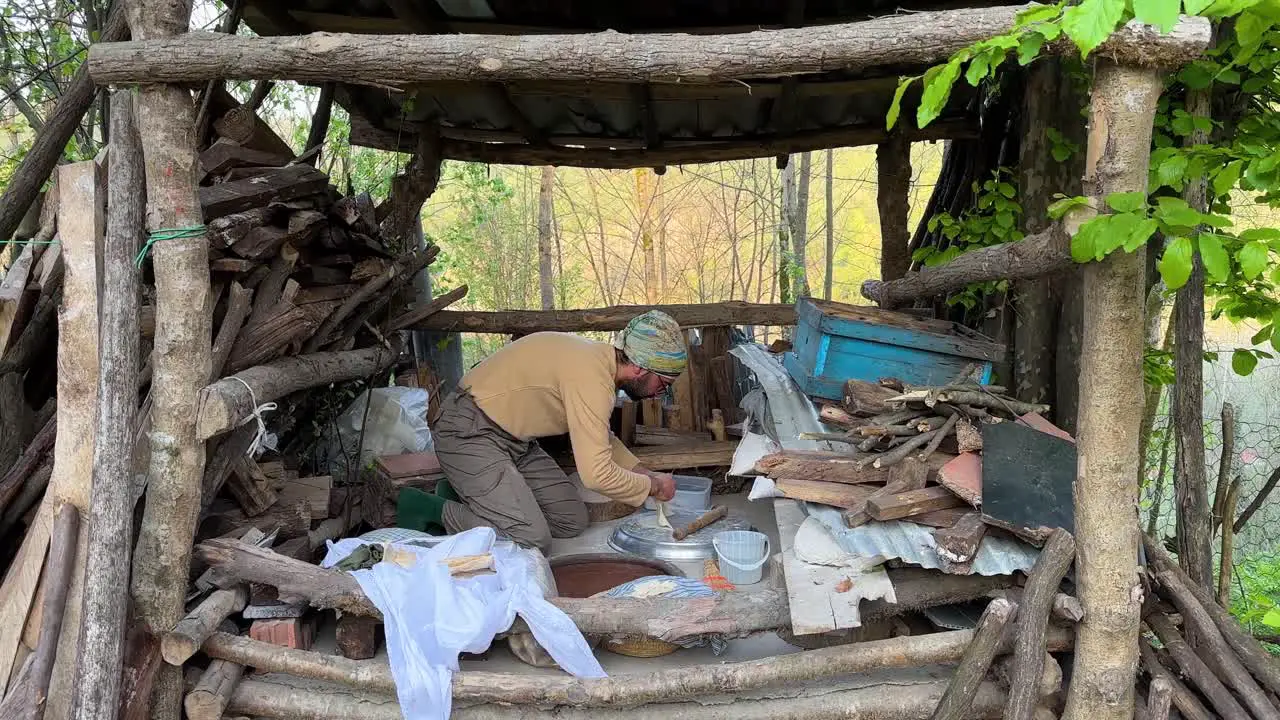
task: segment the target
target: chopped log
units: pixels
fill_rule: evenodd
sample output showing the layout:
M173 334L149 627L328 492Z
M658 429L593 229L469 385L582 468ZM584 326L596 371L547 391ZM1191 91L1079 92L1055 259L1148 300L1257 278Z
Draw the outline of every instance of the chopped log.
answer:
M920 667L960 661L973 639L973 630L954 631L872 641L736 663L701 665L593 679L581 679L565 676L542 677L517 674L463 671L453 676L453 700L471 703L482 702L545 707L554 706L617 708L710 695L731 694L789 682L803 682L888 668ZM279 673L385 693L395 692L394 680L385 661L362 662L321 653L283 649L242 636L215 632L201 648L209 656L256 668L259 672ZM1057 652L1071 648L1071 634L1059 629L1050 635L1050 648ZM1001 652L1007 652L1008 642L1001 646Z
M410 328L416 330L434 330L446 332L464 332L521 335L544 331L570 332L622 330L632 318L652 310L659 310L671 316L684 328L744 325L783 326L796 324L795 307L788 304L758 304L731 301L711 304L635 306L616 306L586 310L473 312L441 311Z
M120 676L127 609L133 514L136 500L131 483L124 480L133 475L133 456L140 362L138 338L140 281L135 261L143 232L145 203L142 148L134 113L134 95L129 89L111 92L111 157L109 166L107 230L103 253L104 270L101 327L112 328L101 337L97 429L94 453L86 575L93 580L85 584L80 658L72 685L74 717L86 720L111 716L119 704Z
M280 301L284 287L299 257L298 251L289 244L281 247L271 264L268 272L255 289L255 301L247 323L248 328L265 322L278 312L277 305Z
M40 609L40 638L20 683L10 689L8 698L0 707L0 716L7 718L25 717L37 720L44 715L44 707L49 695L66 607L72 584L72 576L76 563L76 547L79 541L79 513L75 506L69 503L59 508L52 533L49 562L42 579L43 603Z
M21 455L0 480L0 511L4 510L19 493L32 475L40 466L53 448L56 435L56 416L49 420L33 438Z
M248 453L257 434L256 424L243 424L233 432L211 444L207 457L206 467L202 480L202 489L200 509L202 516L210 507L218 495L229 476L236 460Z
M0 537L5 536L13 530L41 500L45 493L52 476L53 467L50 461L35 470L28 478L0 518Z
M184 699L184 707L188 720L221 720L234 691L244 673L244 665L216 659L209 664L196 686Z
M221 175L231 169L241 167L278 167L286 165L292 158L243 146L231 138L223 137L216 141L208 148L200 153L200 162L205 178Z
M344 615L337 621L336 634L336 642L342 657L353 660L364 660L374 657L377 648L378 630L381 624L377 619L352 615Z
M277 497L268 480L257 468L256 463L249 455L240 457L232 466L231 475L227 483L228 489L247 517L251 517L262 514L276 502Z
M1240 705L1221 681L1205 663L1187 644L1168 617L1156 612L1146 617L1146 622L1159 638L1181 670L1181 674L1192 682L1209 700L1217 713L1227 720L1247 720L1250 716Z
M881 489L874 492L871 497L886 497L900 493L923 489L928 481L928 466L915 458L908 458L903 462L890 468L886 485ZM853 507L841 515L847 528L856 528L872 520L865 501L861 506Z
M203 525L202 529L211 528L214 534L222 536L227 535L238 536L252 528L258 528L269 534L273 533L281 541L307 536L313 519L308 503L296 503L289 505L277 503L263 513L254 517L248 517L237 508L221 512L214 512L204 521L212 525Z
M197 431L201 439L208 439L232 429L251 416L257 404L266 403L300 390L370 376L389 367L397 357L380 346L361 350L341 352L322 352L282 359L268 364L244 370L231 377L224 378L202 389L199 395Z
M1142 664L1151 678L1153 683L1158 679L1168 683L1173 691L1172 700L1174 705L1187 720L1212 720L1215 716L1203 705L1198 696L1184 685L1160 660L1155 651L1146 640L1140 638L1139 647Z
M9 178L0 201L0 238L12 238L32 204L36 201L44 184L51 174L56 174L56 167L68 143L79 127L81 120L97 96L97 89L91 77L87 63L83 63L62 90L51 113L46 116L44 126L35 135L22 159ZM113 6L98 36L98 41L109 42L122 40L129 36L129 29L122 6ZM9 676L6 672L0 685L5 685Z
M780 479L785 478L848 484L860 484L886 482L891 470L883 469L859 467L853 458L813 459L797 458L781 454L772 454L762 457L755 465L756 470L772 478Z
M294 155L292 148L272 130L257 114L254 106L249 102L232 109L214 122L213 126L216 133L221 137L232 141L244 147L261 151L277 157L282 156L292 159ZM257 93L263 85L259 84L255 89Z
M161 641L161 655L169 665L180 666L196 653L208 638L227 617L245 607L247 594L242 585L232 589L219 589L212 593L169 631L163 634Z
M722 442L709 441L694 444L653 446L632 448L632 452L644 467L652 470L665 471L703 467L718 467L731 465L734 452L737 445L736 441Z
M391 320L387 327L387 332L394 332L414 326L434 314L443 310L455 302L465 297L469 288L464 284L445 294L435 298L421 306L414 306L404 313Z
M975 558L988 526L982 520L981 513L969 511L965 513L955 526L934 531L933 536L938 547L939 555L951 563L958 564L969 563Z
M760 591L732 593L716 599L592 599L554 598L548 600L567 613L584 634L623 634L652 637L668 641L691 635L718 632L733 636L780 627L790 622L785 589L771 588ZM196 547L196 555L209 565L241 580L277 586L281 599L305 598L315 608L330 609L375 618L381 615L349 575L281 557L272 552L227 539L207 540ZM866 622L925 607L975 599L995 589L1009 586L1010 578L972 576L939 578L936 572L917 570L889 570L898 603L872 602L862 605L863 617Z
M886 401L898 394L893 391L876 384L853 379L846 381L844 389L843 404L845 410L855 415L878 415L893 412L894 408Z
M314 353L357 307L388 287L397 276L410 272L416 272L415 268L420 268L420 264L435 246L429 246L412 253L408 253L399 258L381 274L365 283L356 293L346 299L324 322L319 329L303 346L303 353Z
M210 261L209 266L209 270L216 273L220 272L237 274L250 272L256 268L257 264L253 261L237 258L218 258Z
M344 81L381 87L438 80L485 81L542 80L554 66L558 81L710 83L749 78L783 77L832 71L857 72L884 66L933 64L946 60L951 53L1014 28L1018 7L938 11L821 26L719 35L655 34L621 38L615 33L522 36L456 35L388 35L372 46L362 35L328 34L253 38L194 32L180 39L160 38L130 42L98 43L89 49L88 63L96 83L199 82L215 79L287 79L326 83L339 71ZM1138 22L1119 28L1096 51L1100 57L1147 67L1175 67L1198 57L1209 41L1208 23L1185 18L1167 35L1151 33ZM1046 50L1076 54L1071 42L1048 45Z
M239 283L232 280L227 300L227 308L211 348L211 363L210 382L220 378L235 342L251 310L254 291L244 287Z
M1172 703L1173 687L1167 678L1157 677L1150 682L1147 710L1148 720L1168 720Z
M1075 557L1075 542L1070 533L1060 528L1052 533L1042 550L1028 578L1019 608L1016 629L1016 637L1009 696L1004 715L1008 720L1031 720L1040 699L1035 687L1043 671L1046 648L1046 635L1050 611L1060 584Z
M274 210L268 207L259 207L242 212L232 213L212 220L207 224L209 238L211 246L215 248L228 248L245 239L250 232L267 224L275 214Z
M1280 692L1280 662L1264 650L1227 610L1213 601L1208 592L1193 582L1161 544L1144 535L1143 544L1148 559L1160 572L1161 583L1184 616L1184 620L1203 625L1203 617L1196 610L1196 605L1207 615L1223 639L1270 692Z
M1014 618L1018 610L1017 606L998 597L990 602L979 620L971 642L945 692L931 715L931 720L959 720L968 716L970 708L982 682L998 651L1005 628ZM1033 691L1036 683L1030 684Z
M301 164L279 169L266 175L199 188L199 197L204 219L211 221L216 218L265 206L276 200L291 200L324 191L328 186L328 177L309 165Z
M287 303L280 303L275 307L275 311L260 323L247 325L234 345L224 370L237 373L248 368L273 362L283 354L292 343L298 342L313 332L317 324L311 312ZM263 299L258 297L255 304Z
M333 484L331 476L316 476L305 478L292 477L274 485L280 502L291 505L301 502L305 503L310 507L313 518L325 518L331 514Z
M371 197L367 192L344 196L335 203L331 212L349 229L355 232L369 234L377 231L379 219Z
M929 487L885 496L873 497L867 500L867 511L873 519L880 521L895 520L933 511L947 509L962 506L962 501L943 487Z

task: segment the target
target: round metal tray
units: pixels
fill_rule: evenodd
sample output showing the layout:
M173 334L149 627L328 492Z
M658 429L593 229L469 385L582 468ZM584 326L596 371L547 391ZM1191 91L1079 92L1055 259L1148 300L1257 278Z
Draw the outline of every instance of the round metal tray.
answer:
M623 521L610 537L609 544L612 549L646 558L678 562L705 560L715 556L712 539L716 533L729 530L752 530L751 525L745 518L732 512L713 524L694 533L682 541L674 541L670 528L664 528L656 526L656 512L641 512ZM685 526L698 518L702 513L673 510L668 512L668 520L673 527Z

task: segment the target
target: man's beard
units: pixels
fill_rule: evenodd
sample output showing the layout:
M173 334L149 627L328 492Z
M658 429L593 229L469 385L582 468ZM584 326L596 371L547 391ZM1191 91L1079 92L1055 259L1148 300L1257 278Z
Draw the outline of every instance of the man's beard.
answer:
M646 395L643 385L638 379L631 379L622 381L621 388L632 401L640 401L648 399L654 396Z

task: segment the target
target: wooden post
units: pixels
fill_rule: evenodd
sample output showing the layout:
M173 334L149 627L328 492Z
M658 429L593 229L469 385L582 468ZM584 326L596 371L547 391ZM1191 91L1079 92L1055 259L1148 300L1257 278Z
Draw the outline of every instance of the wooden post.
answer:
M990 602L979 621L972 640L951 681L931 716L931 720L957 720L969 716L969 710L984 678L999 649L1005 628L1013 619L1019 606L998 597ZM1038 676L1031 684L1033 691L1039 682Z
M1071 535L1060 528L1050 535L1028 579L1018 615L1014 659L1012 665L1009 700L1004 716L1008 720L1031 720L1040 701L1037 685L1043 672L1046 653L1046 632L1049 615L1060 584L1074 558L1075 544Z
M16 647L24 631L46 553L57 507L68 503L87 514L90 500L98 390L98 310L99 264L103 198L97 164L90 161L59 167L59 222L62 254L65 270L61 310L58 314L58 407L53 474L42 505L0 589L0 687L7 684ZM75 630L62 633L48 703L50 717L69 717L71 687L78 650L86 540L83 533L75 546L76 559L62 627Z
M129 89L111 92L111 144L109 169L107 234L103 255L104 268L102 326L111 329L102 336L97 424L86 572L93 582L86 584L82 630L83 647L73 686L74 698L72 717L78 720L112 720L119 703L120 673L127 606L134 502L132 487L134 432L140 359L138 342L140 282L135 262L144 223L145 204L142 149L134 112L134 95Z
M208 243L202 232L189 237L161 240L151 248L157 298L150 467L145 507L133 565L132 588L138 618L153 635L168 630L183 617L191 551L200 504L205 451L195 432L198 390L208 381L211 364L211 318L207 310L209 287ZM199 171L195 143L195 111L190 92L178 86L142 85L138 109L146 172L149 232L202 228L202 212L196 188ZM134 0L127 5L133 38L154 40L185 33L190 17L191 4L151 0ZM157 672L151 703L152 718L178 718L181 712L182 680L180 669L163 665Z
M908 219L911 170L911 142L900 133L892 133L886 141L876 147L876 164L878 176L877 203L879 212L881 241L880 280L893 280L903 277L909 269L911 258Z
M1079 459L1075 489L1075 519L1079 597L1086 616L1078 627L1078 643L1065 718L1097 720L1131 720L1133 713L1139 618L1142 590L1138 576L1138 438L1143 402L1142 376L1144 263L1142 254L1117 251L1102 261L1084 266L1083 299L1086 310L1081 356L1081 376L1090 379L1082 384L1078 440ZM1145 191L1154 111L1163 86L1161 74L1155 70L1127 68L1101 60L1097 61L1091 104L1084 185L1096 208L1107 208L1105 198L1112 192Z

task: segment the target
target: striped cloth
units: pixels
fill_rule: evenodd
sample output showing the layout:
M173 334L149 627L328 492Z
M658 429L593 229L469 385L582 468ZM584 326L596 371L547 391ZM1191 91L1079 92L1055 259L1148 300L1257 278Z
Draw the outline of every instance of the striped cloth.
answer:
M687 367L687 353L684 335L677 322L670 316L655 309L633 318L615 340L614 346L623 351L631 362L644 369L672 378L679 376Z

